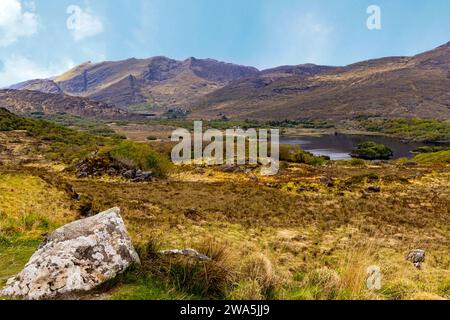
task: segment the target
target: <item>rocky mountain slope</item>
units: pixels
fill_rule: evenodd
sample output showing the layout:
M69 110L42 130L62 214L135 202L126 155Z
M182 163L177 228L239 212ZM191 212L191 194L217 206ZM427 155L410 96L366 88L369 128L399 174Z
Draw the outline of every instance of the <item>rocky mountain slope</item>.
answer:
M77 116L88 117L92 117L102 119L115 119L127 116L127 112L102 102L96 102L85 98L69 96L64 94L43 93L38 91L20 90L0 90L0 108L4 108L16 114L23 115L28 115L34 113L52 114L61 113L65 113Z
M85 97L127 109L138 105L159 114L171 108L189 110L191 118L216 118L224 116L237 119L296 119L315 118L335 120L346 119L363 115L378 115L388 117L412 117L450 119L450 42L438 48L412 57L391 57L365 61L342 67L321 66L310 64L286 66L260 71L255 68L230 64L209 59L198 59L192 58L182 61L161 57L146 59L132 59L113 62L93 63L87 62L51 80L34 80L13 86L14 89L38 90L47 93L64 93L69 95Z
M14 86L13 88L36 90L48 93L63 92L70 95L86 97L94 100L112 104L121 107L127 107L131 105L148 104L154 104L161 106L183 107L195 99L222 87L232 81L243 78L257 75L259 71L255 68L236 65L209 59L200 59L190 58L182 62L164 57L154 57L147 59L131 59L113 62L92 63L88 62L78 66L51 80L35 80Z
M450 119L450 42L434 50L412 57L393 57L366 61L339 68L312 66L306 67L284 67L263 71L256 77L236 81L205 96L202 102L196 105L191 116L195 118L213 118L224 115L230 118L277 119L295 119L308 118L343 119L360 115L379 115L391 117L414 117Z

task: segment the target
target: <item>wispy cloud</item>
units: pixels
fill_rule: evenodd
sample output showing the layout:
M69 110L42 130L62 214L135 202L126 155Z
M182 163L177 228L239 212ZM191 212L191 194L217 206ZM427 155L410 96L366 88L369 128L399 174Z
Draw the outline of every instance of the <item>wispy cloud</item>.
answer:
M70 15L67 21L67 27L69 31L70 31L75 42L78 42L90 37L92 37L101 34L104 30L103 23L100 17L94 14L89 7L83 9L76 5L72 5L67 8L67 14Z
M32 1L24 8L20 0L0 0L0 47L6 47L16 42L18 38L31 36L38 32L38 18L34 10L34 4Z
M18 55L13 55L0 62L0 88L6 87L23 81L34 79L45 79L62 73L75 66L74 62L70 59L67 58L59 60L58 62L47 65L42 65L38 64L24 56Z

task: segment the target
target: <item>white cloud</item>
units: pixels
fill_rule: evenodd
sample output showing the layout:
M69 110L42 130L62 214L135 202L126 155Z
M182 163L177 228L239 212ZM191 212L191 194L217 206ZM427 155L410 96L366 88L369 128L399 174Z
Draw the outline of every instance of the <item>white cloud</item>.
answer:
M67 14L71 15L67 18L67 27L69 31L70 31L75 42L78 42L84 39L95 36L103 32L103 25L102 21L99 17L94 15L89 8L84 10L79 7L80 6L72 5L67 8Z
M28 5L26 9L24 9L20 0L0 0L0 47L6 47L16 42L18 38L31 36L37 32L38 26L38 20L33 8L34 5Z
M56 63L52 63L46 66L38 64L23 56L18 55L14 55L4 60L0 64L0 88L7 87L14 84L28 80L49 78L60 74L75 66L74 62L70 59L63 59Z

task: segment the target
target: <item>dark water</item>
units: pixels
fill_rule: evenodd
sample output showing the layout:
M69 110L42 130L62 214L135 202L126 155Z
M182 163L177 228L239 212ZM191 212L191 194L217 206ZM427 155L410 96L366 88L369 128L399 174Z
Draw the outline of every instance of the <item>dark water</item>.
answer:
M367 141L372 141L386 145L393 150L394 154L393 160L404 157L411 158L413 155L411 151L426 144L413 142L404 142L398 139L379 136L349 135L338 134L340 135L306 136L280 137L280 143L285 144L300 145L302 149L310 152L316 155L323 155L328 156L333 160L342 160L351 159L350 152L360 143Z

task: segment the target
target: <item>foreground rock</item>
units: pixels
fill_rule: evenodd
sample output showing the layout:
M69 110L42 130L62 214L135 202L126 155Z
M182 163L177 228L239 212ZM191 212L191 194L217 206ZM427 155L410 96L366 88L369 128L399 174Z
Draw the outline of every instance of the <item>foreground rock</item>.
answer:
M4 296L19 297L33 300L59 298L73 293L91 290L100 284L113 278L127 269L130 265L141 262L129 238L118 208L113 208L98 215L71 223L58 229L46 237L46 238L33 255L22 272L7 282L7 286L0 293Z

